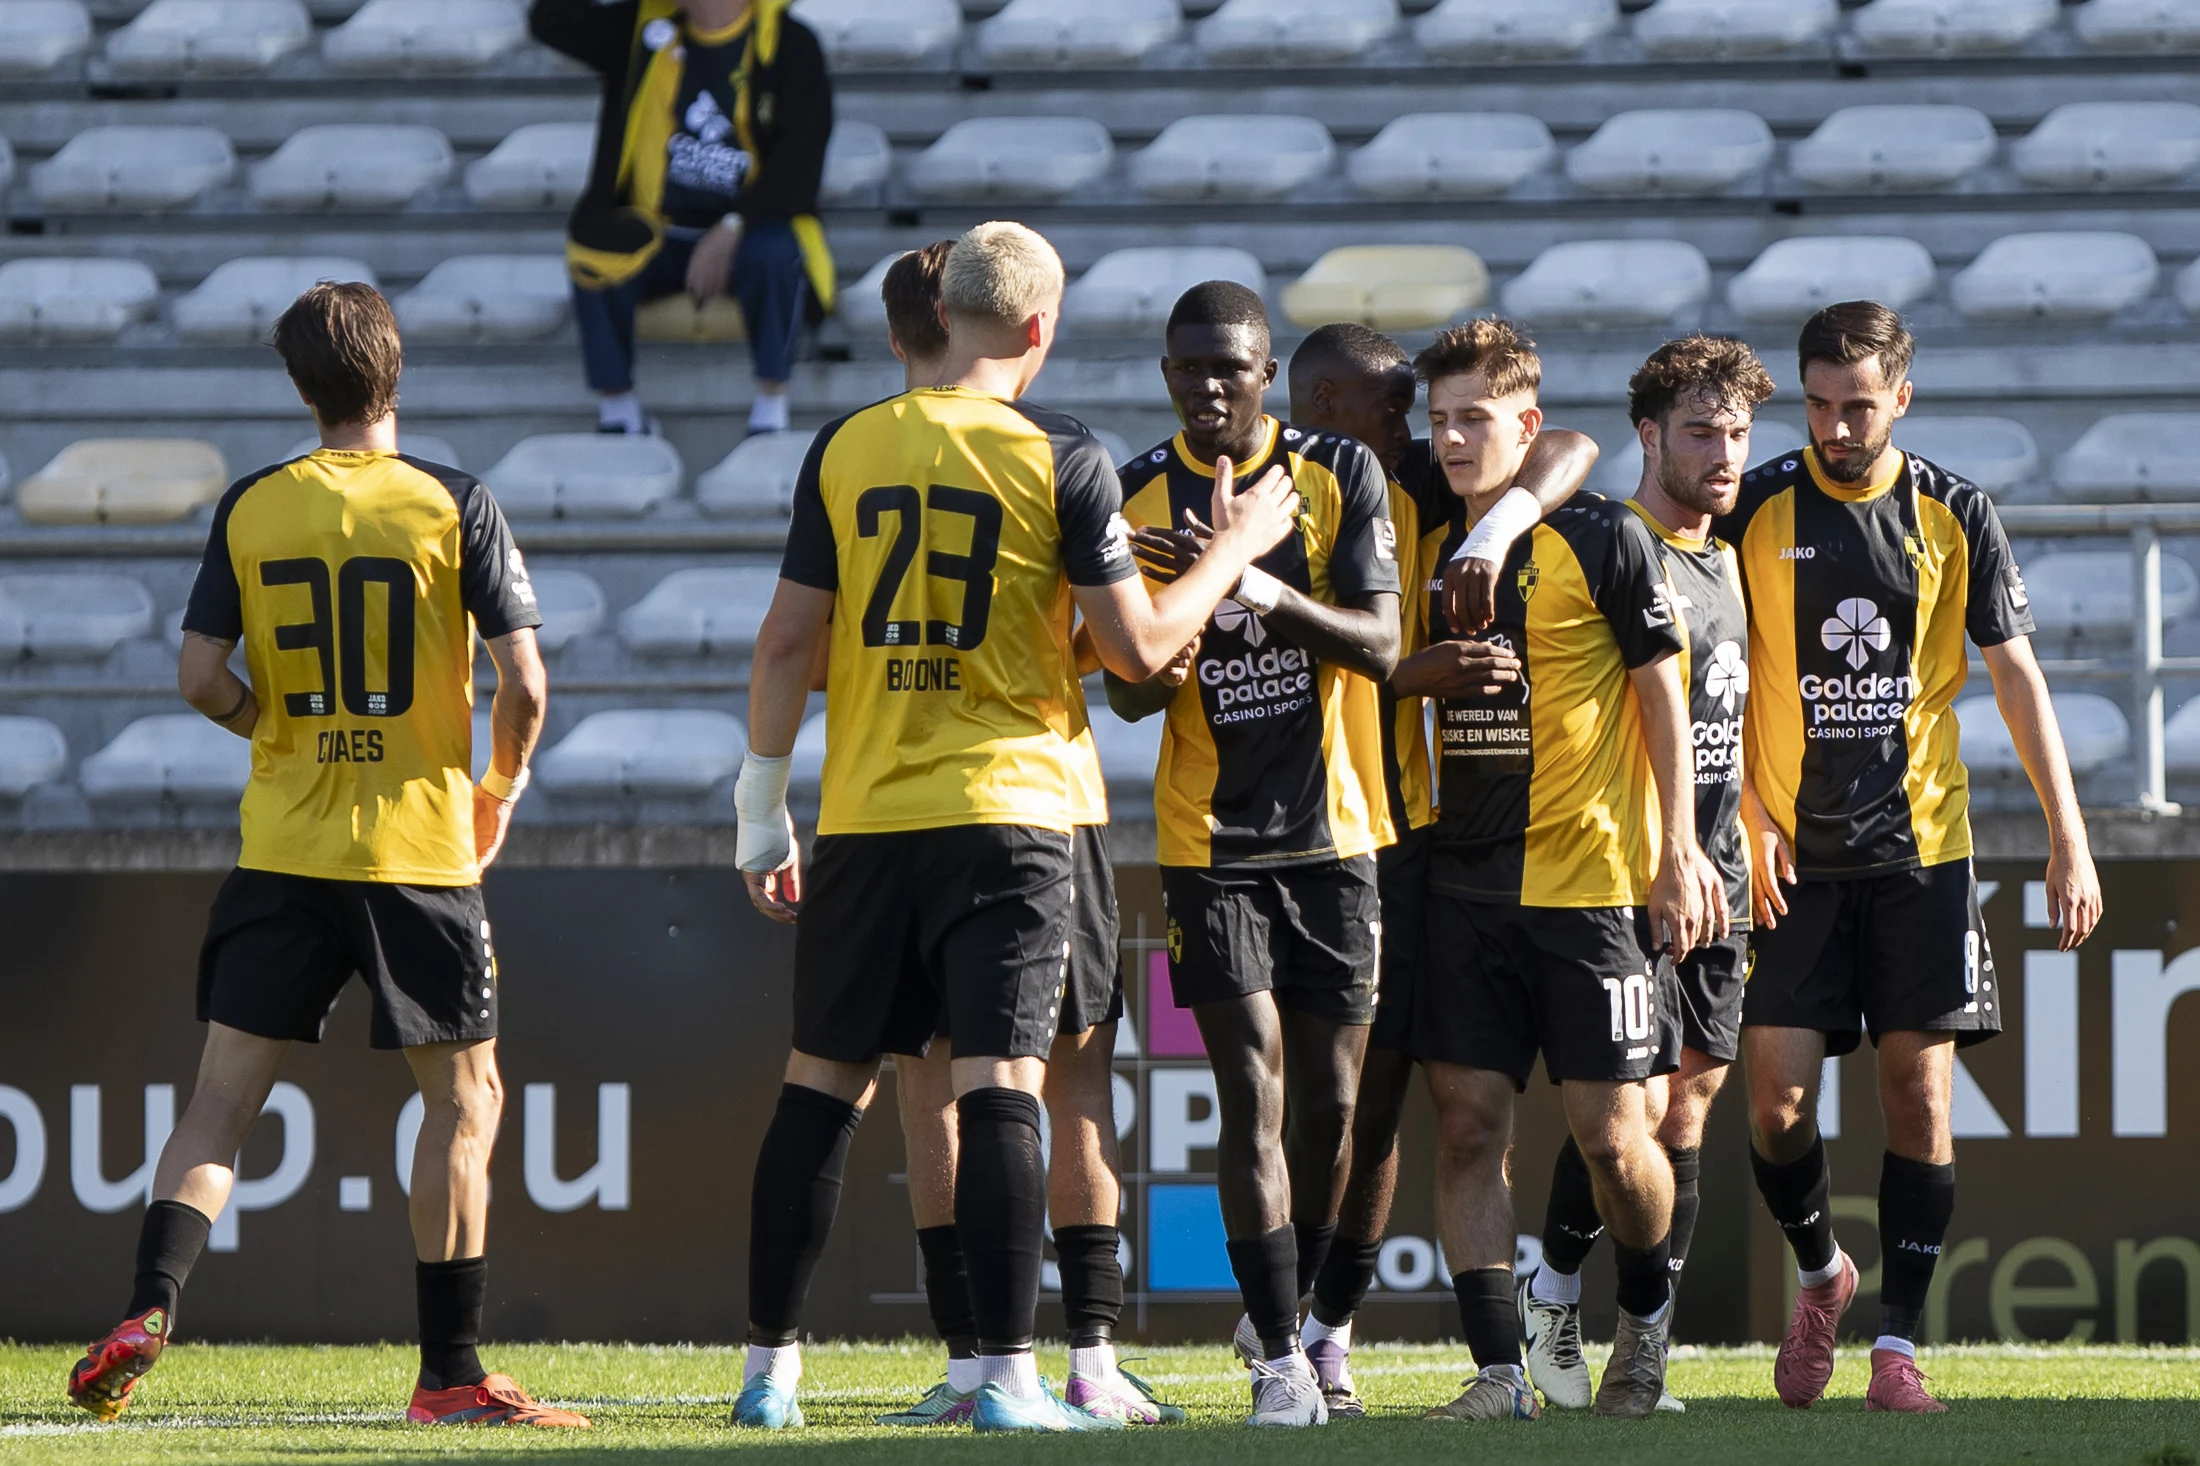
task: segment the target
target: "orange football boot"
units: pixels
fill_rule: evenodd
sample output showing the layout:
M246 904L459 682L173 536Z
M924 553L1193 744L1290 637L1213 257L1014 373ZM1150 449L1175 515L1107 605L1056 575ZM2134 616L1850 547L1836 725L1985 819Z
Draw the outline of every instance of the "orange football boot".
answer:
M578 1414L541 1405L507 1375L491 1374L475 1385L433 1390L417 1385L406 1418L416 1424L439 1425L523 1426L545 1428L591 1428L591 1421Z
M127 1406L134 1384L154 1366L167 1340L173 1321L167 1309L156 1307L123 1322L87 1348L86 1355L72 1366L66 1388L70 1401L105 1423L114 1421Z

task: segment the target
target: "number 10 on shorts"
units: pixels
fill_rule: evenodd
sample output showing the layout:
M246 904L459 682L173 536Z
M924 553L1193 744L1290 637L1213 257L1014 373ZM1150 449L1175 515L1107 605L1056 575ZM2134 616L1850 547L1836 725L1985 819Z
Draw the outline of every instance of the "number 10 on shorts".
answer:
M1608 997L1612 1042L1644 1041L1651 1036L1652 1022L1649 977L1642 973L1630 973L1624 979L1600 978Z

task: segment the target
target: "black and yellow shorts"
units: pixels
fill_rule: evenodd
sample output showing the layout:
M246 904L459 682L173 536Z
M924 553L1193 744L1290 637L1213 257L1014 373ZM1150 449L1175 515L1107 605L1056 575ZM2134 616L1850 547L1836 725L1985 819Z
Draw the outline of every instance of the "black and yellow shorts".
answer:
M1376 1015L1382 924L1374 855L1279 868L1246 870L1165 866L1161 868L1172 991L1179 1007L1272 991L1275 1002L1341 1025L1368 1025Z

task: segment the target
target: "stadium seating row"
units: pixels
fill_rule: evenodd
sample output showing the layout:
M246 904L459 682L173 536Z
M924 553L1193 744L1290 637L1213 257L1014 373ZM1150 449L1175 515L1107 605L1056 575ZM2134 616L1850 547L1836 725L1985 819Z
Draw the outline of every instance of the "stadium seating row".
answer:
M1059 203L1088 196L1118 165L1110 131L1092 118L1034 116L965 118L908 159L900 178L922 203ZM1677 197L1728 192L1760 178L1775 159L1775 138L1762 117L1737 109L1674 108L1620 112L1564 156L1563 175L1574 188L1600 196ZM1921 104L1843 107L1788 150L1785 169L1800 186L1842 192L1955 189L1994 159L2001 146L1990 118L1972 106ZM208 126L119 124L87 128L27 172L30 198L49 212L136 212L188 209L237 175L237 155L228 137ZM1345 160L1345 177L1365 197L1405 201L1490 197L1511 192L1550 167L1559 151L1546 124L1523 113L1458 112L1399 116ZM445 184L456 167L452 145L440 130L416 123L308 125L248 170L246 196L265 211L396 210ZM1339 152L1328 129L1311 117L1264 114L1181 117L1128 160L1127 178L1143 196L1168 201L1277 199L1334 172ZM2025 184L2067 190L2156 188L2181 183L2200 162L2200 104L2160 101L2060 105L2007 149L2011 173ZM566 207L582 188L595 134L587 122L547 122L522 126L464 172L465 197L482 210ZM848 119L834 129L823 196L828 205L861 202L893 177L894 149L878 125Z
M1193 57L1223 67L1335 65L1353 62L1410 34L1410 55L1442 63L1568 59L1623 28L1619 0L1444 0L1406 25L1396 0L1228 0L1191 29ZM251 74L305 48L313 40L313 16L300 0L153 0L103 42L105 62L118 74L167 77ZM470 70L489 64L527 39L519 0L368 0L320 39L320 57L333 71L384 74ZM969 35L975 62L998 68L1125 67L1147 60L1185 34L1185 13L1177 0L1118 0L1102 8L1081 0L1014 0ZM1658 0L1632 19L1632 38L1653 61L1772 56L1827 43L1842 26L1838 0ZM1871 0L1847 19L1848 39L1862 51L1894 55L1964 56L2017 50L2056 25L2058 0ZM964 38L964 13L957 0L801 0L796 11L817 30L836 66L862 70L889 69L946 58ZM2112 52L2200 50L2200 11L2184 0L2092 0L2075 8L2071 29L2085 47ZM95 36L82 0L10 0L0 14L0 74L39 74L88 51Z

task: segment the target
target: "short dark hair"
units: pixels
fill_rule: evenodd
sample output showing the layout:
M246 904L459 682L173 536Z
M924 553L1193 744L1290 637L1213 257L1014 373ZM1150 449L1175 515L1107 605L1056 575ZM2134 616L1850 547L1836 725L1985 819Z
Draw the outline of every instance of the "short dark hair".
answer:
M1497 317L1476 319L1444 331L1413 360L1416 376L1426 384L1455 375L1481 374L1485 379L1492 397L1506 397L1521 392L1535 392L1540 388L1541 366L1534 342L1510 321Z
M1271 345L1271 328L1265 306L1259 294L1241 283L1227 280L1209 280L1193 286L1180 296L1167 320L1166 333L1173 333L1178 327L1188 325L1222 328L1246 328L1256 332L1261 343L1260 350L1264 357Z
M1759 358L1747 345L1736 339L1699 333L1669 341L1654 352L1629 380L1629 420L1637 425L1647 420L1661 423L1678 403L1704 396L1721 407L1753 415L1756 407L1775 394L1775 385Z
M889 331L905 352L916 357L937 357L948 349L948 337L939 315L943 277L947 259L955 240L941 240L901 255L887 271L880 285Z
M275 323L271 341L291 377L323 426L373 423L394 412L403 358L397 324L388 301L377 289L364 283L319 281L295 300Z
M1896 311L1876 301L1862 300L1834 304L1817 311L1803 326L1798 343L1799 375L1815 360L1850 366L1876 357L1885 383L1891 387L1907 377L1915 352L1915 338Z
M1403 347L1388 336L1358 323L1335 323L1316 328L1301 343L1291 357L1288 374L1289 386L1294 396L1311 389L1312 383L1340 370L1374 379L1411 367Z

